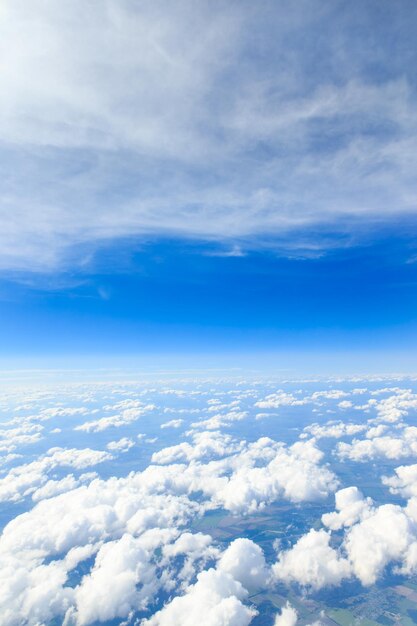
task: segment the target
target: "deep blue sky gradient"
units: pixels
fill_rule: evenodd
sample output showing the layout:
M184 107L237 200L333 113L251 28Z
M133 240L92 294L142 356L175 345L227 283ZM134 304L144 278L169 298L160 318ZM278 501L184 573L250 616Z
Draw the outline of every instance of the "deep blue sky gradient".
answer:
M229 354L290 351L380 351L413 350L417 345L417 264L413 259L413 243L392 237L371 245L335 250L317 258L288 258L270 250L248 252L243 256L217 256L218 247L201 244L168 240L138 245L124 241L100 253L85 271L1 282L1 319L0 334L1 356L50 356L67 355L72 357L157 354Z

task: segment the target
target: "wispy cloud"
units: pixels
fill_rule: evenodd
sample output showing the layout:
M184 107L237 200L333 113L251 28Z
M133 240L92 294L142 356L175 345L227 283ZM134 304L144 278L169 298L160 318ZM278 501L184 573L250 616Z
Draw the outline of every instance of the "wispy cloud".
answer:
M79 263L104 242L126 237L175 236L218 242L225 250L238 251L276 237L283 248L329 246L327 239L317 240L317 231L347 234L350 243L379 226L416 217L417 193L412 157L417 151L416 96L412 81L417 55L412 53L416 7L407 3L407 12L386 5L376 16L368 3L359 10L327 2L238 4L228 6L215 2L145 2L138 5L126 1L90 2L87 10L81 0L69 2L5 0L0 15L0 53L3 61L0 81L0 156L3 172L1 199L0 270L50 270Z

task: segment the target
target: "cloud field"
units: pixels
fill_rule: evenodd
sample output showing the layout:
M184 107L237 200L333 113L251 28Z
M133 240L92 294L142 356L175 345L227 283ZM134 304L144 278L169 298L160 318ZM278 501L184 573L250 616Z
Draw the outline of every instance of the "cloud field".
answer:
M74 384L47 386L3 387L0 400L1 422L0 510L4 524L0 541L0 622L5 624L35 626L59 623L76 626L99 624L182 626L199 622L205 626L261 624L295 625L326 624L333 609L328 596L325 603L320 594L356 588L367 598L376 585L403 584L417 574L417 395L414 381L364 379L331 381L176 380L147 384L143 382ZM275 604L261 599L276 597Z

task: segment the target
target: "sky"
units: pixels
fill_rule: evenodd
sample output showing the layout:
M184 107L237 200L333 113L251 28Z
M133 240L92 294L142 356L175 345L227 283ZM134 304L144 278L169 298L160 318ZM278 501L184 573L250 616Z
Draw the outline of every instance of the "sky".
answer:
M324 0L238 2L105 0L62 0L4 0L0 12L0 226L0 367L113 365L151 367L248 367L280 370L415 370L417 277L417 188L414 157L417 152L416 33L417 5L412 1L367 0L358 3Z

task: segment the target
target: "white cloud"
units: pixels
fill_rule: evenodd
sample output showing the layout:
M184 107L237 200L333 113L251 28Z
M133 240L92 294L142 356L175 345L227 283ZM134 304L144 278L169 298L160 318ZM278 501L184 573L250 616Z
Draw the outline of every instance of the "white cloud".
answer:
M382 422L393 423L398 422L404 416L408 415L409 411L417 409L417 394L414 394L411 390L407 389L395 388L388 391L396 390L395 394L374 403L378 416L378 421ZM369 404L373 403L371 400Z
M391 492L396 494L400 494L404 497L409 497L413 496L417 497L417 464L414 464L406 466L402 466L395 468L395 476L389 477L382 477L382 483L389 487Z
M211 417L207 419L198 421L191 424L191 428L196 429L198 428L211 430L215 430L230 426L234 422L242 420L248 416L248 411L243 411L233 410L223 413L217 413Z
M219 432L204 432L193 434L193 445L186 442L177 445L164 448L152 455L152 462L159 464L167 464L180 461L188 461L206 458L228 456L232 453L239 451L243 446L243 442L236 442L230 436L224 435Z
M180 418L178 419L174 419L164 423L160 426L161 429L170 428L179 428L184 422L184 420Z
M342 409L349 409L353 407L353 403L351 401L345 400L338 403L338 407Z
M329 390L312 392L311 396L311 400L314 401L323 399L326 400L339 400L340 398L344 398L350 395L348 392L338 389L331 389Z
M272 394L267 395L263 400L260 400L255 403L255 406L263 409L270 408L279 408L283 406L301 406L307 404L308 400L303 398L298 398L293 394L285 392L281 390Z
M116 452L126 452L134 446L135 444L133 440L127 437L120 438L122 439L109 442L106 447L111 451Z
M92 466L113 458L112 455L107 452L86 448L78 449L51 448L48 452L37 460L30 463L17 466L13 468L2 478L0 478L0 501L18 501L23 498L34 493L44 493L38 490L47 483L48 479L48 472L58 467L72 467L79 470ZM46 493L55 486L59 489L66 484L71 488L71 479L67 477L67 483L49 483Z
M272 569L275 577L286 582L294 581L302 585L317 589L327 586L337 585L345 578L351 577L351 569L349 561L339 555L337 551L329 545L331 534L322 529L318 531L311 529L309 533L301 537L290 550L281 552L278 556L278 561L274 564Z
M406 561L411 547L415 545L417 537L415 521L409 517L404 509L395 505L385 504L375 509L371 514L350 529L345 537L344 544L352 565L353 572L365 586L374 584L390 561L397 562Z
M340 490L336 495L337 512L323 515L323 523L335 530L345 527L342 543L337 547L330 547L331 533L322 529L317 531L313 529L301 537L292 548L279 554L277 563L273 567L273 572L278 579L288 583L294 582L316 589L329 585L337 585L344 579L356 576L364 586L373 585L389 565L394 566L394 571L410 574L417 570L417 499L411 498L406 507L390 504L384 504L376 507L369 498L365 499L355 487Z
M347 488L342 489L336 492L335 497L335 504L336 512L325 514L322 517L323 524L332 530L338 530L343 527L347 527L351 526L367 515L372 504L372 500L364 497L357 487L352 486Z
M6 526L0 540L1 571L4 576L0 584L1 618L11 626L16 626L26 620L29 626L60 616L66 624L88 624L96 620L127 616L135 607L150 607L161 587L171 594L180 594L151 619L150 624L183 624L184 615L192 623L203 601L206 605L207 624L249 624L255 612L244 603L248 592L261 587L267 581L268 571L261 549L246 538L235 541L221 555L207 535L179 531L208 509L227 508L232 512L247 513L281 497L297 501L323 497L336 486L335 476L325 466L321 466L322 455L312 442L299 442L290 447L266 438L250 443L233 440L227 435L210 432L194 434L193 445L185 449L184 464L151 465L142 472L131 472L126 478L101 480L90 474L56 480L47 478L49 469L65 465L80 469L105 459L109 453L90 449L78 450L52 449L37 461L8 474L8 479L18 481L27 475L32 478L28 483L9 485L10 497L32 493L39 502L28 512L15 518ZM75 587L66 587L68 573L85 554L96 555L94 565ZM218 561L217 568L206 570L194 583L197 572ZM215 449L220 449L222 457L209 460ZM173 564L180 557L180 566Z
M266 584L268 573L264 556L261 548L251 540L244 538L240 538L233 541L223 554L218 564L219 569L232 575L234 579L240 582L248 591L252 592L261 588Z
M323 425L320 425L316 423L310 425L304 428L302 437L305 437L307 433L317 439L326 437L333 438L339 438L353 435L366 430L368 425L364 424L354 424L337 421L330 421Z
M94 566L90 574L84 577L81 583L75 590L75 601L77 608L77 626L84 626L97 621L102 622L111 620L117 617L125 617L135 608L139 607L141 603L145 606L154 593L158 586L155 574L155 568L150 564L148 555L141 545L141 541L125 533L119 540L105 543L99 550L96 557ZM137 589L140 583L141 589Z
M43 437L42 433L43 427L40 425L25 422L16 428L0 429L0 453L10 453L23 446L35 444L39 442Z
M337 448L337 454L342 459L348 459L354 461L363 461L380 457L385 457L389 459L398 459L402 457L415 456L417 453L417 427L411 426L407 426L393 435L374 436L363 440L354 439L351 443L339 442ZM369 430L371 435L378 435L373 428Z
M212 540L211 536L200 533L196 533L184 532L172 543L167 544L163 546L162 551L163 558L161 561L161 566L166 567L170 559L183 555L185 558L180 570L175 572L172 576L172 582L167 585L175 588L175 580L181 583L181 589L186 588L187 583L194 577L197 570L210 561L216 560L219 556L220 552L218 548L212 545ZM199 568L196 567L196 562L199 562Z
M297 443L287 449L283 446L275 444L266 438L262 438L256 442L248 446L248 453L243 453L238 457L239 465L225 487L217 492L216 497L223 500L224 506L232 510L254 510L280 498L284 498L294 502L299 502L307 500L319 500L325 497L336 488L337 482L336 477L327 467L319 465L323 455L315 446L313 442ZM250 462L251 458L256 461L256 465Z
M280 613L275 617L274 626L295 626L297 622L297 616L298 618L297 612L288 602L282 609Z
M127 619L142 609L149 617L160 599L169 598L161 610L144 622L150 626L192 623L197 618L208 626L249 624L254 615L249 595L278 581L287 584L298 583L310 590L337 584L355 577L365 585L371 585L389 568L408 574L417 573L417 470L415 465L397 467L394 476L382 480L395 494L411 498L407 506L375 505L370 498L365 498L356 487L347 487L335 493L335 511L322 516L323 529L309 531L288 549L280 551L271 571L260 547L248 539L239 538L223 549L207 534L191 532L193 520L207 512L222 508L241 518L279 500L298 503L323 499L337 488L338 482L315 440L321 436L353 436L360 425L367 443L386 437L413 442L416 429L399 422L377 422L372 419L361 425L338 421L312 426L304 431L313 438L289 445L264 437L250 443L217 431L190 431L182 443L155 451L151 464L143 472L132 471L124 478L99 479L95 473L78 473L131 446L137 435L135 426L126 430L129 436L107 443L107 450L53 448L33 462L3 472L0 487L12 501L29 495L36 503L25 501L31 509L8 524L0 539L0 620L11 626L36 626L54 619L68 626L86 626L98 620ZM236 407L236 395L249 398L251 405L275 386L251 388L231 393L198 390L215 415ZM144 408L129 387L102 389L107 403L100 410L119 413ZM281 626L295 625L297 616L294 609L286 605L274 620ZM167 403L172 395L176 404L189 400L188 390L166 388ZM87 559L91 559L88 572L73 569ZM304 400L313 396L302 397L301 390L292 396ZM63 467L72 468L70 474L62 476ZM317 403L327 400L320 391ZM206 608L202 619L198 607ZM115 402L114 397L120 394L123 400ZM155 396L159 388L146 393Z
M42 499L52 497L78 487L80 483L73 475L74 474L70 474L62 479L58 480L49 480L43 485L34 491L31 498L35 501L38 501Z
M409 82L415 63L414 55L400 55L401 72L393 62L389 44L370 51L356 38L355 13L348 10L340 21L329 8L315 1L307 6L284 5L274 9L231 4L219 11L207 2L182 1L175 9L165 1L134 3L111 0L92 3L86 16L82 0L67 2L58 9L53 1L3 0L0 28L1 54L4 61L0 87L1 144L5 166L0 268L49 270L66 260L71 263L77 246L94 250L101 242L129 236L176 235L220 241L235 254L243 254L245 239L278 237L283 248L305 248L316 252L327 243L305 235L309 227L321 227L358 236L357 220L371 228L376 215L380 221L415 214L412 157L416 148L415 94ZM368 66L382 62L389 70L377 81L369 77ZM363 20L382 38L378 20L364 11ZM115 208L112 200L124 183ZM329 34L323 41L316 35L324 30ZM348 59L344 53L346 39L349 43ZM39 220L26 219L35 211ZM51 179L60 180L51 188Z
M155 405L151 404L133 408L126 408L121 411L121 413L111 416L101 418L97 420L89 421L75 427L74 430L88 432L100 432L112 427L121 427L136 421L143 415L155 409Z
M248 626L257 611L243 604L242 600L246 598L247 593L240 583L229 574L221 570L211 569L199 574L195 584L189 587L186 594L175 598L162 609L149 619L143 622L144 626L194 626L198 623L202 626Z

